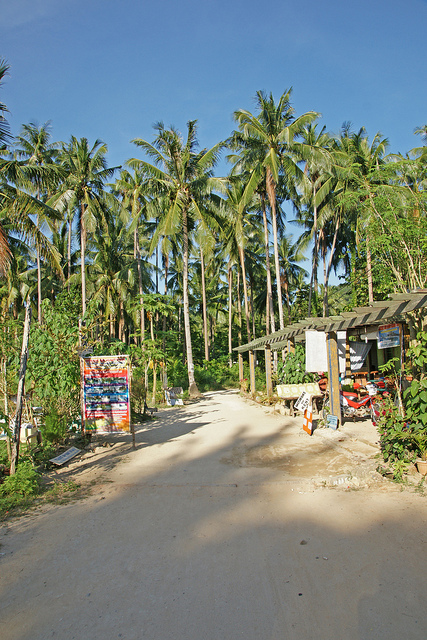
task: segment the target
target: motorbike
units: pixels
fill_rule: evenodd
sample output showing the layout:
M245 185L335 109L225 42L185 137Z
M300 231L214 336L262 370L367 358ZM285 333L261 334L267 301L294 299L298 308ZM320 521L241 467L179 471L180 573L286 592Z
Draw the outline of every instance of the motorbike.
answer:
M372 382L368 382L365 388L367 393L361 397L357 391L341 391L340 395L341 407L343 418L357 418L370 417L374 426L376 425L380 412L380 406L376 398L379 393L377 385ZM324 416L330 412L330 407L329 398L326 398L324 404ZM363 389L360 385L359 391Z

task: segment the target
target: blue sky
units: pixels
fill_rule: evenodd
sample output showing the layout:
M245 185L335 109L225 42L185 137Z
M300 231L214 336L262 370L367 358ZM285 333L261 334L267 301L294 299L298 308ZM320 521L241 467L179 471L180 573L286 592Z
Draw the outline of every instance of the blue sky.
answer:
M1 89L0 99L8 105L13 133L18 133L21 123L52 121L53 139L68 140L71 134L94 141L98 137L108 144L110 165L122 164L139 150L129 142L134 137L152 138L152 124L159 120L183 130L188 119L198 119L200 144L207 147L228 136L233 127L233 111L238 108L254 109L253 96L259 88L278 96L291 85L296 114L312 109L322 113L321 124L336 133L344 121L352 121L354 129L364 125L371 139L378 130L390 140L392 150L405 152L419 143L413 128L427 122L426 44L427 4L425 0L316 1L312 0L256 2L252 0L139 0L0 0L0 55L11 64L10 75Z
M108 144L110 166L122 165L132 156L140 157L140 150L129 141L137 136L152 141L154 122L161 121L184 132L187 120L198 119L200 145L206 148L227 137L233 129L233 111L239 108L253 109L256 90L272 91L276 99L292 85L292 100L297 115L309 110L321 112L320 125L337 134L344 121L350 121L355 129L365 126L371 139L379 131L390 140L390 151L405 153L420 143L413 128L427 123L427 65L425 27L427 20L427 0L352 0L296 1L278 0L262 3L251 0L13 0L0 0L0 54L12 67L0 92L0 100L8 106L12 133L17 134L22 123L51 121L53 139L67 141L71 135L88 138L92 144L98 137ZM226 162L220 162L217 175L227 172ZM290 204L285 207L288 221L294 217ZM295 240L299 230L289 224Z

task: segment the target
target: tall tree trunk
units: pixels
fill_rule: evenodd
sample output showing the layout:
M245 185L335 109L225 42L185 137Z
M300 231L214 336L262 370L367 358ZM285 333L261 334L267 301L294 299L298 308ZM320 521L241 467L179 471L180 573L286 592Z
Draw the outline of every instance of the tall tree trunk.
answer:
M156 268L156 294L160 293L159 292L159 246L157 243L155 252ZM156 217L156 228L158 225L158 220Z
M42 316L41 303L42 299L41 280L41 265L40 248L38 242L36 247L37 255L36 257L37 261L37 299L38 319L38 323L41 324L42 322Z
M84 215L85 211L85 207L83 203L81 205L81 234L80 232L81 240L81 280L82 302L82 314L84 317L86 310L86 280L85 263L86 241L86 228Z
M7 359L2 360L2 373L4 377L4 413L7 417L9 413L8 400L8 396L7 373ZM8 460L11 461L11 441L8 432L6 436L7 452Z
M239 253L242 276L244 293L244 304L246 324L248 340L248 342L251 342L251 336L249 318L249 313L248 298L246 276L244 256L244 252L242 247L238 248Z
M310 283L308 306L308 317L311 317L311 312L313 292L317 293L317 280L318 258L318 237L317 222L317 207L318 206L314 205L313 210L313 235L314 241L313 254L312 271ZM315 199L316 193L316 189L314 184L313 189L313 199Z
M37 299L38 319L38 323L41 324L42 322L41 299L42 301L41 280L41 265L40 246L38 240L36 243L36 250L37 272ZM39 215L37 215L37 219L36 224L38 230L39 227Z
M202 290L202 300L203 322L204 343L205 353L205 360L209 362L209 347L208 336L207 313L206 295L205 278L205 274L204 257L202 248L200 248L201 268Z
M290 297L289 288L289 282L286 273L284 275L284 285L286 302L287 308L288 320L288 324L290 323L291 311Z
M250 310L252 321L252 336L254 340L255 338L256 332L255 323L254 302L254 284L252 275L251 272L249 277L250 283L250 289L251 293L250 300Z
M325 275L324 279L325 283L324 300L324 314L327 313L325 317L329 316L328 299L328 288L329 278L332 266L333 258L335 250L338 233L340 222L339 215L337 215L336 219L333 239L332 244L330 250L330 254L328 264ZM323 250L324 266L325 270L326 252L326 245ZM325 244L325 236L323 233L323 241Z
M140 307L140 322L141 340L141 344L145 343L144 342L145 336L145 318L144 307L143 292L142 277L141 256L139 242L139 238L138 229L136 226L134 233L134 253L137 260L138 282L139 289Z
M163 256L164 260L164 271L165 269L164 278L164 293L165 297L167 296L168 284L168 273L169 257L167 254ZM163 353L166 354L166 335L167 323L167 319L166 315L163 315L162 327L163 331L163 337L162 341L163 347Z
M366 238L366 251L367 263L366 267L367 273L368 289L368 293L369 305L373 305L374 301L373 289L372 270L372 263L370 247L368 238Z
M356 270L356 247L354 243L350 250L351 260L351 264L350 268L351 268L350 276L351 284L351 305L354 309L357 305L357 293Z
M269 240L268 223L267 219L265 198L264 195L261 196L263 219L266 262L267 280L267 297L266 320L266 332L267 334L275 332L275 325L274 310L272 290L272 284L269 249Z
M229 362L229 366L232 367L232 271L231 260L228 263L228 340Z
M241 303L240 286L240 271L238 268L237 275L237 291L238 313L238 345L241 346L242 342L242 315L241 311L242 307Z
M119 330L119 338L122 342L126 342L125 333L124 307L123 302L124 301L120 300L120 309Z
M155 339L154 330L154 316L153 312L148 312L150 324L150 329L151 339L154 344Z
M157 363L155 360L153 363L153 370L152 368L153 374L153 380L152 399L152 403L155 404L156 402L156 396L157 376Z
M28 354L28 346L31 318L31 307L30 302L28 299L25 316L24 329L21 354L20 365L17 394L15 421L15 425L13 437L12 456L10 470L10 475L14 475L15 473L19 455L20 435L21 426L22 406L26 371Z
M188 235L187 212L184 207L183 212L183 295L183 304L184 326L186 342L187 362L187 366L189 382L189 391L190 397L196 397L200 395L194 376L194 368L192 352L192 347L190 323L189 301L188 292L188 263L189 259L188 240Z
M70 215L68 223L67 251L67 265L68 275L67 288L68 292L70 291L70 287L71 265L71 254L72 232L72 218Z
M323 302L323 317L327 317L329 315L328 306L328 281L326 261L326 246L324 233L322 231L322 244L321 249L323 264L324 281Z
M275 264L277 291L280 330L284 330L284 321L282 297L280 278L280 268L278 244L277 222L276 209L276 193L274 179L272 174L269 168L267 168L266 181L266 186L269 199L272 219L274 250Z

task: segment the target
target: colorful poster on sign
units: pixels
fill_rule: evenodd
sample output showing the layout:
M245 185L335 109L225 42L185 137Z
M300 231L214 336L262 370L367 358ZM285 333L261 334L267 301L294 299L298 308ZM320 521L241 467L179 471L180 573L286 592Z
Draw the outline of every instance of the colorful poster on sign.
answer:
M395 347L400 345L400 326L397 324L390 324L390 325L379 326L378 337L378 349L383 349L388 348Z
M83 358L83 382L84 422L86 430L99 433L130 432L130 422L129 363L128 356L93 356Z

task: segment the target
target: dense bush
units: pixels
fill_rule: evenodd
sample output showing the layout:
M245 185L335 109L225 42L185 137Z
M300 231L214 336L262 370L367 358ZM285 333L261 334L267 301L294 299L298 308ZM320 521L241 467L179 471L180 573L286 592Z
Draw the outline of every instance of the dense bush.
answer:
M0 515L13 508L26 505L29 500L38 494L40 486L40 474L36 472L30 461L21 461L18 466L15 475L6 477L0 487Z
M380 410L380 416L377 422L377 427L380 437L380 448L384 461L388 463L396 479L400 480L407 469L409 464L415 460L416 456L406 421L399 413L398 409L390 398L386 398L382 403Z
M195 378L200 391L205 391L239 387L239 372L237 363L233 364L231 368L229 365L228 356L221 359L213 360L208 362L204 361L203 366L195 366Z
M78 354L78 317L74 302L66 292L57 297L54 305L48 300L43 300L43 324L33 323L30 335L30 356L28 360L28 365L26 381L26 388L32 391L33 403L43 407L46 425L43 429L43 437L51 441L59 441L65 434L68 425L80 412L80 366Z
M294 352L288 354L285 361L278 364L277 378L278 384L299 384L313 382L315 378L314 373L307 373L305 369L305 346L302 344L296 344Z
M427 381L424 370L427 363L427 333L422 332L417 335L418 343L407 351L408 365L406 373L414 372L420 379L413 379L403 394L403 402L400 409L391 399L385 399L382 403L378 425L381 451L384 459L390 466L396 479L401 480L409 465L415 461L417 457L427 458ZM382 368L392 372L397 383L395 388L399 389L400 369L396 369L396 357Z
M196 382L198 387L201 392L230 388L239 388L239 375L238 364L236 363L229 367L228 355L224 357L210 361L204 361L203 365L195 365L194 372ZM180 360L176 359L168 363L168 385L171 387L182 387L184 390L188 388L188 375L186 365Z

